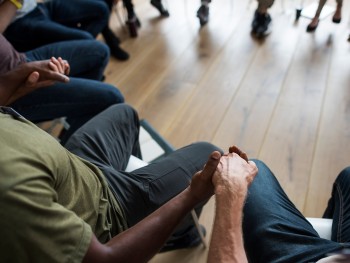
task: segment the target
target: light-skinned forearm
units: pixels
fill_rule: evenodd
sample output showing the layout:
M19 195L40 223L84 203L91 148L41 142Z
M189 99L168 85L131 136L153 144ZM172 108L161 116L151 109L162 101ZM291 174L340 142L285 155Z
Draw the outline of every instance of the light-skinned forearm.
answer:
M196 200L189 187L143 220L131 228L123 232L112 239L105 245L98 243L93 238L92 242L94 247L93 250L89 250L84 259L84 262L98 262L102 263L107 262L120 262L137 263L148 262L161 248L177 225L178 225L187 213L189 213L200 200Z
M9 1L8 0L4 0L0 5L0 33L3 33L11 22L16 13L17 9L15 5Z
M220 193L216 193L215 197L216 201L216 207L215 218L207 261L209 263L243 263L248 262L244 248L242 233L242 228L243 208L246 194L246 190L242 190L240 194L229 191L221 191Z

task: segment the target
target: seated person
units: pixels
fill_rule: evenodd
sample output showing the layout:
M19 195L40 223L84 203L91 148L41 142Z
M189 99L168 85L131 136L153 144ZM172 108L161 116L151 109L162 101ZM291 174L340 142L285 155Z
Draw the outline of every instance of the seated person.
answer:
M224 156L219 164L218 168L228 173L223 176L214 176L213 181L215 189L216 207L215 220L208 261L209 263L226 262L252 262L270 262L302 263L309 262L328 263L349 262L349 254L341 255L342 249L350 247L350 230L349 226L350 220L350 167L343 170L336 179L333 188L332 194L323 217L333 219L332 234L332 241L321 238L312 226L288 198L273 174L263 162L255 160L259 172L255 178L256 171L249 163L245 163L237 154L233 154L232 158ZM224 187L226 181L232 187ZM333 253L338 255L329 255Z
M0 0L1 5L8 3L12 4L18 2L17 8L20 7L16 13L15 17L4 33L5 36L18 51L27 51L48 44L68 40L95 39L99 33L104 32L105 39L113 55L120 60L125 60L129 57L127 53L119 47L119 40L115 37L111 31L108 31L109 13L108 7L104 1L85 0L83 5L78 1L55 0L38 3L34 0L23 0L23 5L21 5L20 0ZM8 11L3 7L0 11L0 16L4 15Z
M63 144L74 131L91 118L105 109L114 104L124 102L124 97L117 88L109 84L100 82L103 76L104 70L109 60L109 51L107 46L100 42L95 40L83 40L65 41L47 45L24 53L17 52L7 40L0 34L0 75L7 72L11 73L11 71L28 62L34 61L47 60L53 57L62 57L70 62L69 69L71 77L69 83L60 83L50 84L47 88L38 90L32 89L32 92L6 103L14 108L31 121L36 122L40 122L62 117L66 117L70 127L60 134L59 138ZM17 9L10 1L5 1L0 7L0 11L7 10L0 18L0 33L5 30L7 26L10 22ZM11 76L19 78L27 77L28 73L20 71Z
M0 243L1 253L3 262L122 262L147 262L157 251L197 246L201 241L189 212L194 208L199 215L203 205L213 195L212 176L220 159L219 149L211 144L202 142L193 144L175 151L157 162L129 173L124 171L131 154L140 157L139 134L139 122L137 113L125 103L112 106L89 121L71 136L64 148L48 134L42 131L10 108L0 106L0 196L2 237ZM0 86L8 98L12 96L10 89Z

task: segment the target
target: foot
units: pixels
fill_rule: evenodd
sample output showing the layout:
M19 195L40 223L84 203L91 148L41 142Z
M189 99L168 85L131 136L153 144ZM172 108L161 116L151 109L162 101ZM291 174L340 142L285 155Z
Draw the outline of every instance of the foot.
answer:
M257 11L255 11L255 12L252 24L252 33L256 35L258 37L264 37L270 33L270 25L272 20L270 15L267 13L261 13Z
M199 19L200 25L203 26L208 23L209 17L209 7L208 5L204 5L202 4L198 10L197 12L197 16Z
M307 27L306 31L309 32L314 32L318 26L319 22L319 18L315 17L314 17L311 22Z
M166 242L166 243L160 251L161 252L165 252L180 249L188 248L192 248L197 246L201 244L201 239L197 229L194 225L185 234L179 237L172 236L170 241ZM200 225L200 229L204 237L206 235L206 231L204 226Z
M337 5L337 7L332 19L333 22L336 23L340 23L341 21L341 6L339 5Z
M142 25L141 24L139 20L136 16L135 14L133 17L127 19L129 20L126 21L126 25L127 24L129 29L129 33L131 37L137 37L137 32L138 28Z
M103 30L102 34L104 38L106 43L110 49L111 54L116 58L123 61L127 60L129 58L129 54L119 47L120 41L117 36L115 36L113 32L108 28Z
M151 0L151 2L150 2L152 6L153 6L160 12L161 16L165 17L169 17L170 14L169 13L164 7L161 1L162 0Z

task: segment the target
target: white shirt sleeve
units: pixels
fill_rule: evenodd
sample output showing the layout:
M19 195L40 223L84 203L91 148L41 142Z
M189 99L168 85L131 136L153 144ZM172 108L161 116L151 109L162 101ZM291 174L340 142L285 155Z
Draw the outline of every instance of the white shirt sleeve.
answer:
M327 257L320 260L315 263L347 263L345 262L349 263L350 262L350 258L348 256L340 255L334 255Z

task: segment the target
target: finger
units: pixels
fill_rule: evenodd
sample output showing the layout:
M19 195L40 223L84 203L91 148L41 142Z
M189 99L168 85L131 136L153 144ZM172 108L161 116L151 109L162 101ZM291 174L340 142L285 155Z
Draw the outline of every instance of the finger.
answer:
M27 77L26 84L27 85L31 86L38 82L39 78L39 73L35 71L33 72Z
M233 145L234 146L230 146L229 149L229 153L237 153L239 155L243 152L237 147Z
M68 62L69 61L64 60L64 64L65 70L64 74L67 75L69 75L70 71L70 66Z
M43 81L46 80L50 80L55 81L62 82L66 83L69 82L69 77L68 77L65 75L57 72L47 71L48 72L43 72L40 79Z
M36 88L41 88L51 86L56 83L54 82L56 81L49 80L45 80L47 81L41 81L37 83Z
M241 158L248 162L248 158L246 153L244 152L243 151L240 155Z
M59 70L57 66L54 62L50 61L49 64L49 68L54 71L58 73L59 73Z
M211 178L214 173L215 172L220 161L221 156L220 152L216 151L214 151L210 156L201 174L206 178Z
M58 59L57 59L54 57L52 57L51 59L51 63L52 61L56 66L58 70L59 73L64 73L62 66Z

